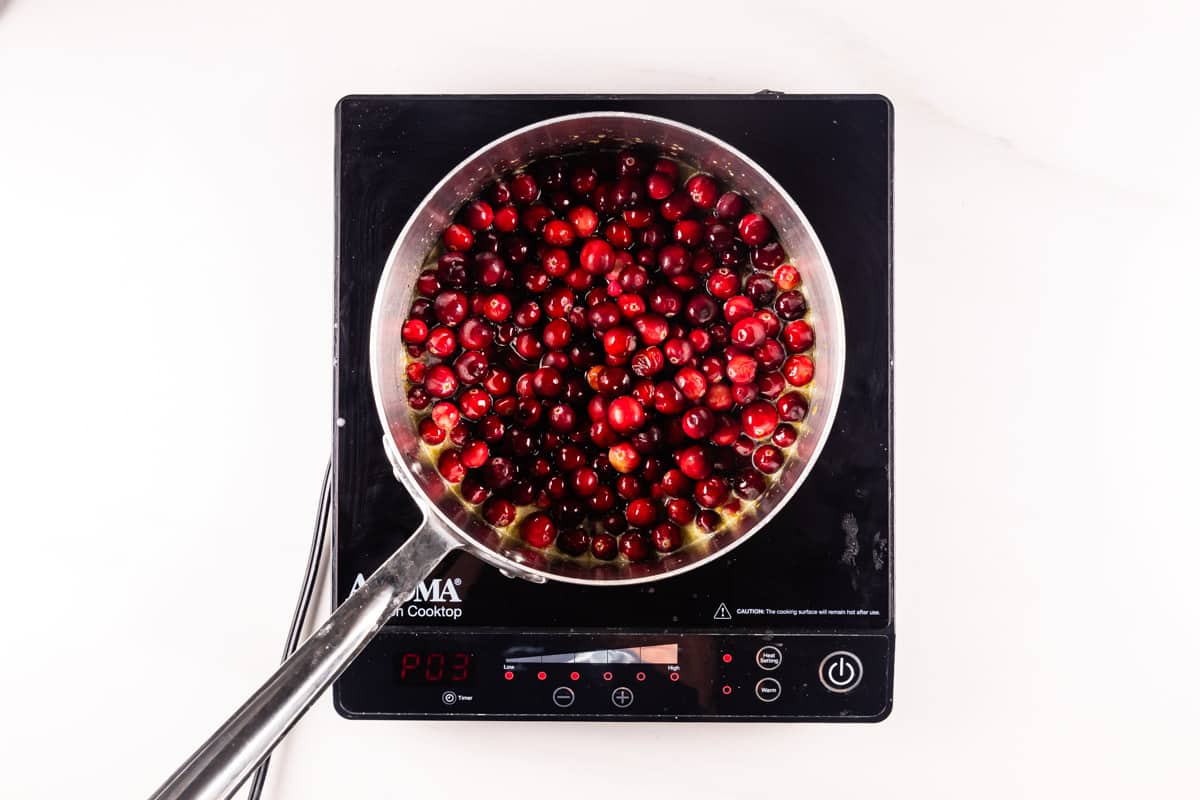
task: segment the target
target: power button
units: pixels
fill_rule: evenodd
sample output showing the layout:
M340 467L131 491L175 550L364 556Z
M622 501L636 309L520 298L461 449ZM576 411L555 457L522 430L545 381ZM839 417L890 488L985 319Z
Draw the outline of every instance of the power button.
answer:
M821 662L819 668L819 676L820 680L827 690L837 693L848 693L857 687L861 681L863 673L863 667L859 658L854 654L848 651L836 651L827 655Z

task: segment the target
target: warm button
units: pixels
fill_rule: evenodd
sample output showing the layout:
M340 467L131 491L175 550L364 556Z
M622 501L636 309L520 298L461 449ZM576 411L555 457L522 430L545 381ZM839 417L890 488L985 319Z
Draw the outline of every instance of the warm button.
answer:
M764 670L771 671L777 669L782 663L782 654L779 648L772 646L764 646L758 650L756 657L756 662L759 667Z
M822 661L819 668L819 677L825 688L832 692L839 693L848 693L858 686L861 681L863 673L863 667L859 658L853 653L846 651L836 651L826 656Z
M768 703L773 702L778 699L781 693L781 686L778 680L771 678L763 678L758 681L755 686L755 693L759 700Z

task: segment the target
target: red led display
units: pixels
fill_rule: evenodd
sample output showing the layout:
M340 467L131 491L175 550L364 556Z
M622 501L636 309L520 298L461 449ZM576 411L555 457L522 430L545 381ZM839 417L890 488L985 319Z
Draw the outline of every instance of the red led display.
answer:
M473 654L466 652L406 652L401 655L399 670L399 679L402 684L436 685L455 684L465 684L471 680L473 671Z

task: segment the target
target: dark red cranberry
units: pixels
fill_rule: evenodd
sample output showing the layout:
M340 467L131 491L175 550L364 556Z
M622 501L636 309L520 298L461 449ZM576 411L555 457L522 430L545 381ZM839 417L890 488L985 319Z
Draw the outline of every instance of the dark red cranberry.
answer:
M407 400L410 408L418 411L428 407L432 400L428 392L422 386L414 386L407 392Z
M656 347L648 347L636 352L631 361L630 368L634 374L640 377L650 377L656 374L664 368L666 362L662 350Z
M580 252L580 264L586 272L593 275L607 273L613 268L615 260L615 253L612 246L608 242L598 239L589 239L583 246Z
M657 506L651 499L644 497L638 497L630 501L626 511L626 520L631 526L640 527L647 527L656 521L658 514Z
M614 366L597 367L597 372L595 390L605 397L613 397L627 391L632 383L627 370Z
M767 372L759 375L757 379L757 387L759 395L768 399L775 399L786 387L786 381L781 372Z
M776 289L775 283L770 276L760 273L755 273L747 277L743 290L755 305L762 306L769 304L775 295Z
M628 434L642 427L645 423L645 415L642 405L629 395L615 398L609 405L607 411L607 419L615 431L621 434Z
M730 226L718 221L713 220L708 222L705 228L704 236L707 243L715 252L721 252L731 247L734 241L734 231Z
M467 225L474 230L479 231L483 230L491 226L494 216L493 207L485 201L479 200L468 205L464 211L463 218Z
M598 533L593 536L590 549L593 556L600 560L611 560L615 558L618 553L618 542L616 537L608 533Z
M755 450L753 457L753 465L761 472L771 474L779 471L782 467L784 458L781 450L773 444L764 444Z
M780 396L777 402L778 411L782 420L793 422L803 420L808 410L808 400L804 395L798 392L791 391Z
M569 183L571 191L580 195L588 195L594 190L598 182L598 174L595 168L586 164L580 164L572 168L569 173Z
M658 201L663 200L673 192L675 187L675 179L671 176L661 173L655 172L648 177L646 181L646 191L648 196L651 200Z
M682 543L682 533L677 526L669 522L664 522L654 527L651 533L651 537L655 548L658 552L665 553L671 552L679 548Z
M554 540L557 534L557 528L549 516L541 511L527 516L522 522L520 528L520 534L522 539L533 547L541 548L548 547Z
M548 367L541 367L533 372L531 382L534 393L540 398L552 398L560 395L563 388L563 379L558 370Z
M528 505L533 503L537 495L537 491L532 482L525 480L519 480L514 482L508 491L510 498L519 505Z
M691 197L685 191L675 191L659 204L659 213L665 220L673 222L681 219L691 211L693 204Z
M763 369L770 370L778 368L783 362L786 357L786 353L783 346L776 339L768 339L754 352L754 356Z
M439 321L445 325L453 327L459 324L466 318L468 311L468 298L462 291L446 290L438 293L433 302L434 313Z
M678 275L688 270L691 265L691 253L681 245L677 244L668 244L658 252L657 258L659 269L666 275Z
M803 316L807 311L807 304L803 294L798 291L790 291L782 294L776 299L775 308L780 318L787 320L795 320Z
M714 206L714 213L720 220L731 221L739 219L744 215L747 205L745 199L740 195L734 192L726 192L719 197Z
M688 322L694 325L701 326L706 325L716 318L718 310L717 304L710 296L698 294L693 296L688 300L685 310L685 316ZM736 281L731 289L736 292Z
M611 192L611 202L619 209L627 209L638 205L642 200L645 185L635 177L630 175L620 178L613 186Z
M688 477L694 480L700 480L708 476L712 470L712 461L707 448L701 445L692 445L679 452L677 458L680 470Z
M773 271L785 262L786 255L781 245L776 240L751 249L751 262L756 269L767 271Z
M485 486L497 490L506 488L515 480L517 473L514 463L509 459L502 456L493 456L481 467L481 479Z
M417 278L416 286L418 293L426 297L432 297L437 293L440 288L440 283L437 274L435 270L424 270Z
M696 220L684 219L676 223L672 232L673 240L689 248L696 248L702 241L704 234L704 229L702 224ZM690 266L692 259L689 253L688 261Z
M656 384L654 404L655 410L662 414L673 415L680 413L686 405L686 398L680 389L671 382L664 381Z
M530 332L525 332L518 335L513 344L514 349L521 357L531 361L537 359L541 354L543 350L543 345L540 339L534 334Z
M715 417L711 410L703 406L695 406L683 413L681 421L685 434L691 439L706 439L715 427Z
M699 481L696 485L694 493L696 501L701 507L710 508L715 508L725 501L729 495L729 485L723 478L712 476Z
M752 469L743 469L737 473L733 481L733 491L741 498L752 501L762 496L766 488L766 481L760 473Z
M438 458L438 472L448 483L460 483L466 475L466 470L462 462L459 452L454 449L446 449L441 452Z
M587 551L589 544L589 538L586 532L579 528L575 528L559 535L556 541L556 548L571 556L577 556L581 555Z
M756 213L750 213L743 216L738 223L738 231L741 238L747 245L755 247L766 244L772 233L771 225L763 215Z
M740 282L736 272L723 266L709 273L706 285L710 294L719 299L727 299L734 296L738 290Z
M650 308L657 313L669 318L675 317L681 310L683 306L683 301L679 291L670 286L661 285L653 288L649 293L648 302Z
M510 183L512 199L519 204L528 205L538 198L539 188L536 180L531 175L525 174L514 176Z
M666 505L666 512L668 519L678 525L685 525L691 522L695 518L696 512L696 506L689 500L682 497L677 497L668 501Z
M483 503L481 513L485 521L494 526L501 528L506 527L514 521L516 513L516 508L510 500L502 497L492 496Z
M468 227L458 224L453 224L447 228L443 236L443 243L449 250L456 251L465 251L469 250L474 242L474 235Z
M707 533L712 533L720 526L721 518L719 514L715 511L710 509L706 509L699 512L696 518L697 525L703 531Z
M812 346L814 339L813 329L806 321L798 319L788 323L783 330L784 339L789 350L793 352L805 352Z
M798 435L796 430L793 426L785 424L781 424L773 434L771 439L772 443L778 447L783 448L789 447L796 442Z

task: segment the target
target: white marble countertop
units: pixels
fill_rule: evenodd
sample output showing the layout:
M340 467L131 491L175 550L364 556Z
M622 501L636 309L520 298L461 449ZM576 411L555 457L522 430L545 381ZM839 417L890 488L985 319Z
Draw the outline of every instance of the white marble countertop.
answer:
M1192 76L1198 74L1196 4L870 2L647 5L319 3L0 0L0 336L9 373L4 392L5 629L2 797L144 797L249 691L275 660L296 587L329 438L333 104L348 92L557 91L872 91L896 104L896 461L898 654L894 715L880 726L357 723L340 720L324 698L281 749L268 789L269 798L525 796L871 797L1182 796L1195 790L1198 527L1195 518L1197 230L1200 124Z

